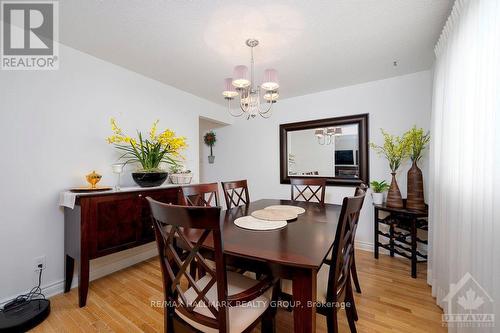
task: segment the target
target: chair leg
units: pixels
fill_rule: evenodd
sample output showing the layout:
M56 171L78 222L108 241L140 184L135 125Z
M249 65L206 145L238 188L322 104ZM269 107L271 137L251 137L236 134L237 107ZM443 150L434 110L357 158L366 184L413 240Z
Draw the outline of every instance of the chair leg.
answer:
M356 333L356 327L355 323L358 319L357 311L356 311L352 286L349 280L346 287L346 295L345 302L350 304L348 305L351 305L345 307L347 319L348 321L351 333Z
M351 274L356 290L357 293L361 293L360 283L359 282L356 267L355 259L355 255L353 254L352 262L351 267Z
M271 299L271 303L265 312L262 317L262 321L261 332L266 333L275 333L276 327L275 319L277 311L277 301L279 296L280 290L280 285L281 281L279 280L274 284Z
M347 320L348 320L349 325L351 333L355 333L357 332L355 323L355 319L354 310L353 306L349 307L346 307ZM354 304L353 302L352 305Z
M174 331L174 322L173 324L174 317L173 315L174 313L171 308L167 307L164 307L164 332L166 333L170 333Z
M261 332L264 333L275 333L275 315L271 307L269 307L262 316L261 327Z
M338 333L338 328L337 313L337 309L332 308L326 315L327 327L327 332L330 333Z
M347 295L346 299L350 304L350 309L352 309L353 316L355 321L358 321L359 317L358 318L357 310L355 304L354 296L352 288L352 286L348 286L347 290L346 291Z

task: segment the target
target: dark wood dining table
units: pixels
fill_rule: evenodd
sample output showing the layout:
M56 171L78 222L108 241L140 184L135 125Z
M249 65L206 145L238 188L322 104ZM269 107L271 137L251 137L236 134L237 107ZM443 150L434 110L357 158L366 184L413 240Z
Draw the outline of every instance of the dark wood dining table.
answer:
M294 332L315 332L316 276L324 260L333 246L341 206L330 204L322 204L307 202L293 202L289 200L262 199L243 206L236 207L221 212L221 223L223 230L224 253L228 264L248 270L267 271L275 277L292 280ZM239 217L250 215L253 211L265 208L272 205L293 205L303 207L306 211L295 220L289 222L287 226L281 229L269 231L257 231L242 229L232 222ZM196 230L186 231L186 236L195 243L200 235ZM203 245L207 251L213 248L213 242L210 236Z

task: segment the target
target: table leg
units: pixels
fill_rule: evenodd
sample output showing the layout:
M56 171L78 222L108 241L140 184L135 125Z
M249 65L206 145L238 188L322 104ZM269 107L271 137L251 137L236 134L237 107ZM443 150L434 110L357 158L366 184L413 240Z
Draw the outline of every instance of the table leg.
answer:
M293 275L293 282L292 286L294 302L294 307L293 311L294 319L294 333L306 333L315 332L316 320L316 310L315 306L316 298L316 272L311 270L297 270Z
M374 210L374 255L375 259L378 259L379 255L379 251L378 234L379 230L378 219L378 210L376 207Z
M65 259L65 283L64 292L66 293L70 291L72 283L74 272L74 258L66 254Z
M394 242L395 244L394 237L394 232L395 228L393 223L391 223L389 228L390 236L390 242L389 240L390 248L390 256L393 257L394 257Z
M79 263L79 287L78 291L79 297L79 307L84 307L86 304L87 297L89 284L89 260L82 257Z
M412 278L416 278L417 276L417 236L416 219L412 219L411 222L411 274Z

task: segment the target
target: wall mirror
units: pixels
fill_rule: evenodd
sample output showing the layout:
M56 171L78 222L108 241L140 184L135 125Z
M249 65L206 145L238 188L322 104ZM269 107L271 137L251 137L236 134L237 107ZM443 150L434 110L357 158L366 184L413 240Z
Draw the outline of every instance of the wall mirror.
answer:
M368 114L357 115L284 124L280 124L280 176L282 184L288 184L291 177L326 177L328 185L344 186L355 186L362 182L367 184L369 180L368 149Z

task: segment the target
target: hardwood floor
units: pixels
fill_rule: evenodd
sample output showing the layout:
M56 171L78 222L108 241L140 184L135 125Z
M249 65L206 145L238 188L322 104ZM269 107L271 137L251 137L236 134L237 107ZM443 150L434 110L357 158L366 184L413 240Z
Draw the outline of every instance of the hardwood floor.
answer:
M33 330L33 332L161 332L163 328L163 308L151 306L151 301L162 301L161 273L157 257L97 280L90 283L87 307L79 308L77 304L77 288L67 294L57 295L51 299L51 313L45 322ZM412 279L409 272L410 264L408 260L381 255L379 260L374 260L372 252L356 251L356 261L362 290L362 294L355 294L359 318L357 325L357 332L447 332L441 325L442 312L431 296L431 289L426 283L426 264L418 264L418 279ZM293 328L293 314L280 309L277 316L277 332L291 332ZM340 332L349 332L345 312L339 311ZM326 332L326 322L323 316L317 314L317 332Z

